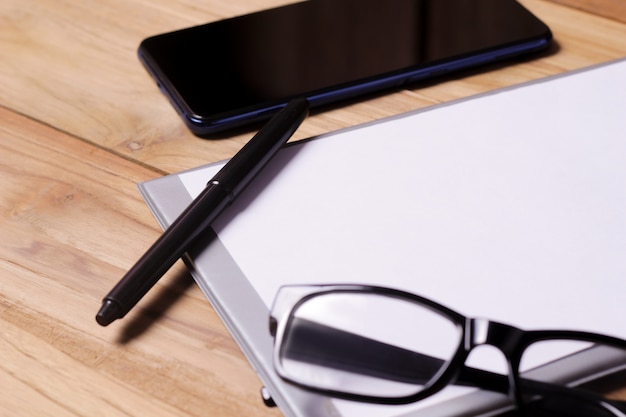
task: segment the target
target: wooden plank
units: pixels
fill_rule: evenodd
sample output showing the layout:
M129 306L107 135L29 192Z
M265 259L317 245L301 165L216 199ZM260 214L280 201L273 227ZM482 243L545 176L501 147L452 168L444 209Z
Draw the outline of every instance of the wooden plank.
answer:
M190 134L138 62L135 49L143 38L158 33L241 13L282 4L285 0L264 1L256 0L203 3L167 0L126 2L119 0L105 0L95 7L79 0L67 0L52 3L45 0L32 0L26 9L22 0L4 0L0 8L0 82L4 86L0 98L0 104L123 155L128 158L167 172L177 171L232 156L251 136L252 132L234 134L227 140L201 140ZM553 28L559 47L553 54L521 63L448 79L433 88L426 86L379 96L317 114L306 121L294 138L299 139L423 107L428 105L599 63L626 55L626 25L543 0L523 0L524 4Z
M271 416L278 412L264 408L258 393L260 382L213 310L180 263L170 272L125 320L104 328L97 325L94 318L102 297L159 234L159 229L136 190L136 183L160 175L155 172L0 107L0 228L3 234L0 249L0 389L2 393L0 416L40 415L45 416L206 416L207 409L216 415Z
M623 22L626 22L626 3L622 0L550 0L552 1L580 9L590 13L600 15L605 17Z

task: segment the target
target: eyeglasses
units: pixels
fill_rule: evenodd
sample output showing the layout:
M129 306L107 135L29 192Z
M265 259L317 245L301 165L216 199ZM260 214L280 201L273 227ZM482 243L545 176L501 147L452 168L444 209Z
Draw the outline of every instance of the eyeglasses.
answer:
M473 387L507 394L519 410L532 411L535 416L604 417L626 416L626 402L614 397L614 391L622 389L622 400L626 394L626 340L593 333L574 331L525 331L518 328L484 319L469 318L426 298L394 289L360 285L322 285L318 286L286 286L281 288L276 296L270 317L270 330L275 338L274 367L281 378L300 387L334 397L383 404L404 404L421 400L438 392L448 386ZM474 347L488 344L502 351L507 360L508 375L465 365Z

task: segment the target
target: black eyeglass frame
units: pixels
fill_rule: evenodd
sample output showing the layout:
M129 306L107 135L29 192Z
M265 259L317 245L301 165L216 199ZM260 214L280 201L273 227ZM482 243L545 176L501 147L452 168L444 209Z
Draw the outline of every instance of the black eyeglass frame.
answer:
M615 337L590 332L567 330L524 330L510 325L481 318L467 317L441 304L418 295L395 289L369 285L347 284L335 284L331 285L293 285L281 287L276 296L270 315L270 332L275 338L273 357L275 370L281 378L299 387L328 396L355 401L383 404L406 404L416 402L431 396L457 381L462 372L468 369L465 363L471 351L477 346L488 345L499 349L505 356L509 373L505 376L484 371L479 372L500 378L497 384L487 383L479 387L507 394L519 409L523 408L522 394L519 387L530 382L521 378L519 367L524 351L532 344L543 341L558 340L568 340L600 344L621 349L626 352L626 341ZM396 298L419 304L451 320L458 327L460 334L459 343L453 356L428 383L416 394L400 397L370 396L326 389L314 386L288 375L281 365L280 352L286 330L293 318L293 313L302 304L312 298L329 293L369 293ZM586 399L597 402L602 408L613 409L618 402L620 410L626 411L626 404L620 401L608 403L604 398L593 396ZM568 392L572 389L533 381L532 384L544 385L541 389L549 389ZM503 376L509 384L501 384Z

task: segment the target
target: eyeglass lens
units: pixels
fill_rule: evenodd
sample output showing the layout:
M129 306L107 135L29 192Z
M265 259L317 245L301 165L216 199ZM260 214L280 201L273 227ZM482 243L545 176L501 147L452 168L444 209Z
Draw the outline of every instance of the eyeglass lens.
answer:
M421 391L437 374L453 356L461 341L461 330L448 318L419 304L397 298L368 293L337 292L321 295L306 300L295 309L283 338L280 359L284 375L302 384L322 389L359 395L395 398L409 396Z
M584 341L559 340L547 340L533 343L524 350L520 366L521 375L520 390L526 409L533 410L539 415L549 412L551 416L587 417L592 416L615 416L626 415L626 403L621 401L619 391L626 387L626 350Z

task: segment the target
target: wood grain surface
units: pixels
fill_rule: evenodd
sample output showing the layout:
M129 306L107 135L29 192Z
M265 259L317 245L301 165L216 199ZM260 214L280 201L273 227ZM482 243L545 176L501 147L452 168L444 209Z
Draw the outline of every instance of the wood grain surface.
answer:
M197 288L181 263L177 265L126 318L104 329L93 320L102 298L161 232L135 187L138 182L232 156L254 132L240 132L220 140L202 140L189 133L140 64L135 53L140 41L150 35L288 3L284 0L195 1L187 0L82 0L2 0L0 8L0 416L280 416L280 410L264 408L258 395L261 383L207 301ZM372 97L314 114L304 123L294 140L499 88L608 61L626 56L626 12L622 0L521 0L553 29L557 45L546 55L446 78L439 82Z
M623 22L626 22L626 3L622 0L553 0L555 2L581 9L587 12L600 15Z

